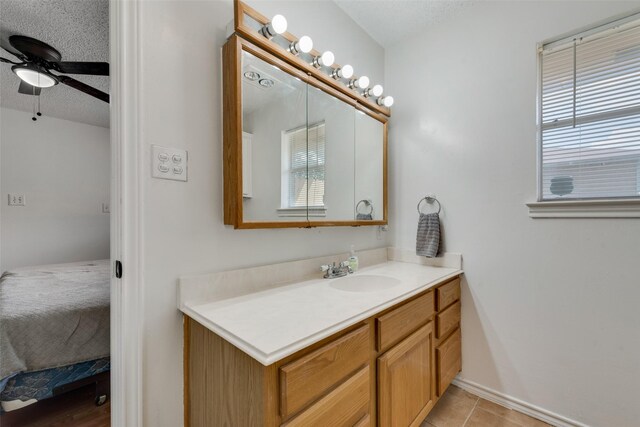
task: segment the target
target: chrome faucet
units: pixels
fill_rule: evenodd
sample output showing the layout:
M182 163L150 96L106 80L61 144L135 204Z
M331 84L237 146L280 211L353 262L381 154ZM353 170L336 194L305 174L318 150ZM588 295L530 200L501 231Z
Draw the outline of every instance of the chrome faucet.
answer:
M323 277L326 279L341 277L345 276L348 274L354 273L350 266L348 261L342 261L337 267L335 261L331 264L323 265L321 267L321 271L325 273Z

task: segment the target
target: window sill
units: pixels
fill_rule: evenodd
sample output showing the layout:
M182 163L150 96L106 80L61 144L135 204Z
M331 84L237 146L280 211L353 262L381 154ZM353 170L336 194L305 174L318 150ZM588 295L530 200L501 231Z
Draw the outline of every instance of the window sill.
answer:
M532 218L640 218L640 199L622 200L607 199L603 200L572 200L550 201L527 203L529 210L529 216Z
M326 217L326 207L311 207L309 208L281 208L277 210L278 216L281 217Z

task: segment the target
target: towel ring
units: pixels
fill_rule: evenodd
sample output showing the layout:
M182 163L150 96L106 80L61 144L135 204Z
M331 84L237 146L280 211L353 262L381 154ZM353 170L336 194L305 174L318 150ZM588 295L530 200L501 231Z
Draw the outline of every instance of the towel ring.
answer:
M434 202L438 204L438 209L437 213L440 214L441 210L441 205L439 201L434 197L426 196L419 201L417 205L417 210L419 214L422 214L420 207L423 201L425 201L430 204L434 203Z
M358 202L355 209L356 211L356 213L361 213L358 211L360 204L364 203L365 205L370 207L370 212L367 214L372 215L373 215L374 208L372 203L371 200L363 199Z

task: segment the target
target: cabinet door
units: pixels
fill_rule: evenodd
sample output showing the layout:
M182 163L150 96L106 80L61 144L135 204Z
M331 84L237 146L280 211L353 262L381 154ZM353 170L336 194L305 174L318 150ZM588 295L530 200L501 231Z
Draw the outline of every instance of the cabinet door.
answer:
M432 354L433 346L433 322L430 322L392 348L378 359L378 400L379 422L380 427L391 426L405 427L413 425L414 421L419 425L422 420L415 420L420 415L425 415L433 403L435 388L434 376L435 372Z

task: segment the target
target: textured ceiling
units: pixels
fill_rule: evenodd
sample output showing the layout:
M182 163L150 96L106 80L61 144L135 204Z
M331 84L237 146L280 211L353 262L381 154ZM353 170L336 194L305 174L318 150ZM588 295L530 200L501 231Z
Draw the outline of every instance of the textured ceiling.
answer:
M463 8L475 2L471 0L334 0L337 5L344 11L375 40L385 48L393 45L407 37L417 33L432 25L439 23L454 15Z
M8 37L15 34L29 36L40 40L56 48L62 55L63 60L74 61L100 61L109 62L109 0L0 0L0 43L2 47L9 48ZM109 105L104 102L62 84L41 90L41 111L43 115L105 127L109 127ZM20 80L11 70L11 64L0 63L0 104L5 107L32 112L34 96L17 93ZM80 81L108 93L109 89L109 77L103 76L69 75ZM14 61L17 59L5 51L1 51L0 55Z

